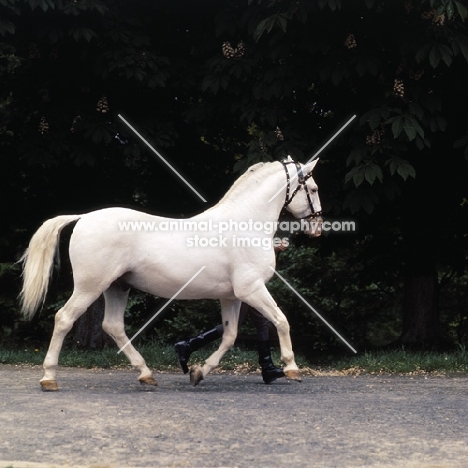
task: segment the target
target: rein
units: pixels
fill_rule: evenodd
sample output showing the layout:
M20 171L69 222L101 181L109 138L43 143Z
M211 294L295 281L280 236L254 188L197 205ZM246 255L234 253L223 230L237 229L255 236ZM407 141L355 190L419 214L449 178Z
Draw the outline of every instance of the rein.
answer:
M299 191L304 188L308 203L311 210L311 214L306 216L298 219L315 218L321 216L323 212L315 210L311 198L309 188L307 185L307 180L312 177L312 171L304 177L301 165L297 162L290 159L282 159L281 162L285 170L287 182L286 196L285 200L284 207L287 207L292 201ZM289 172L287 166L289 164L294 164L296 168L298 183L298 185L290 196L290 177Z

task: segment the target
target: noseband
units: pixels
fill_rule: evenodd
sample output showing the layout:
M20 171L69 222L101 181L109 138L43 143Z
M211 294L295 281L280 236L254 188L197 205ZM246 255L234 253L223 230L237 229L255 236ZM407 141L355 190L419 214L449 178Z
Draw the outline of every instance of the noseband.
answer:
M287 207L292 201L298 192L303 188L304 188L308 203L311 210L311 214L306 216L298 219L314 218L318 217L322 215L322 211L315 211L311 198L309 188L307 185L307 180L312 177L312 171L304 177L301 165L297 162L290 159L285 159L280 162L283 164L285 170L287 182L286 196L285 200L284 207ZM298 185L290 196L290 177L289 172L287 166L289 164L294 164L296 168L297 173Z

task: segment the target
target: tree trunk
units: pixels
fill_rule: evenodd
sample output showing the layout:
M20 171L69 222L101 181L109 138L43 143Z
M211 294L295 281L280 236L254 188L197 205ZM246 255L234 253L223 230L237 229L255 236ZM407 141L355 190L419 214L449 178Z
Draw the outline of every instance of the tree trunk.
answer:
M106 344L110 345L114 344L112 340L102 329L102 323L104 316L104 298L102 294L75 323L74 328L73 340L76 346L83 349L102 349Z
M437 276L433 273L423 273L411 272L405 278L405 292L403 322L403 328L400 342L405 345L412 347L417 347L436 346L440 340L439 327L439 320L437 304Z
M403 327L399 342L410 347L424 348L438 346L440 338L438 304L438 279L435 254L437 246L439 234L437 230L437 224L434 220L434 213L437 209L434 203L433 191L435 176L431 170L420 170L415 181L407 183L406 204L403 210L403 232L405 269L404 280Z

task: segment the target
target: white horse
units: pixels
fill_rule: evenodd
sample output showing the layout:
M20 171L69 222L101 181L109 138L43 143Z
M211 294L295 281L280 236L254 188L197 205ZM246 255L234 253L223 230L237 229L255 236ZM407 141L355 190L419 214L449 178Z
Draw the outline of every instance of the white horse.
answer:
M75 322L103 292L105 299L105 314L102 326L140 373L138 379L143 384L158 385L143 358L126 336L124 328L124 315L130 287L164 298L191 299L220 299L224 332L219 349L206 360L203 367L193 365L190 375L192 385L196 385L218 364L225 352L233 346L237 335L238 317L241 301L246 302L260 312L277 327L286 378L301 381L301 375L294 359L288 321L264 285L274 274L275 256L273 247L274 225L284 207L298 219L313 220L308 235L320 236L321 208L317 186L312 177L312 171L317 161L302 166L289 158L280 162L256 164L237 180L217 205L194 217L184 220L158 217L125 208L108 208L81 215L64 215L47 220L33 236L23 258L23 287L20 295L24 317L30 319L45 299L61 229L78 219L70 239L69 252L73 272L74 288L72 296L56 314L53 335L43 364L44 374L40 382L43 390L57 391L56 370L63 341Z

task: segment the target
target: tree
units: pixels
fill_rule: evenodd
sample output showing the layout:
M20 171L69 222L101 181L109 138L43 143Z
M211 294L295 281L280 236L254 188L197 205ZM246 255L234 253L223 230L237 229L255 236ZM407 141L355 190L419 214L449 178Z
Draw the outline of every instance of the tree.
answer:
M452 0L342 2L338 0L298 1L251 0L246 10L233 1L217 15L218 48L207 61L207 68L201 83L203 98L193 113L203 106L211 111L208 117L249 135L247 157L240 159L238 166L291 154L302 159L324 136L355 112L360 122L340 140L341 146L328 151L326 173L340 189L325 192L326 209L333 207L336 213L368 213L378 229L369 227L375 234L385 220L398 227L404 240L401 253L405 268L404 276L405 290L403 329L400 342L409 345L434 345L439 339L437 304L437 262L445 263L443 244L452 243L451 258L465 258L463 239L466 234L466 207L460 208L466 195L467 179L463 151L468 154L466 127L467 120L465 79L468 69L468 39L465 22L468 12L463 2ZM219 144L217 128L212 138L213 144ZM233 114L238 118L237 123L227 123ZM230 141L224 142L232 150L237 148Z
M174 25L172 15L178 14L178 8L168 8L169 2L143 2L137 5L122 1L83 1L77 2L45 0L19 1L1 0L0 5L0 78L2 85L0 92L0 193L3 200L14 199L16 203L3 203L1 209L0 256L7 266L19 258L33 232L43 220L64 212L78 211L83 212L109 205L136 205L144 209L179 215L195 206L185 189L171 179L158 162L154 161L117 117L118 112L124 113L157 148L170 151L178 137L179 127L184 128L171 83L182 94L185 88L178 69L184 66L177 44L186 34ZM170 50L163 50L159 45L159 37L171 37L174 41ZM184 171L197 166L193 160ZM180 160L181 156L176 153L173 159ZM187 147L195 148L188 140Z
M444 268L462 273L466 265L466 157L468 144L465 78L468 59L467 8L458 0L369 0L346 2L339 0L252 0L248 2L207 0L189 4L165 0L156 2L33 0L26 1L0 0L0 80L0 133L1 195L19 200L17 205L4 205L0 249L7 263L18 256L32 230L44 219L60 212L87 211L106 204L132 204L161 213L183 215L204 209L153 159L116 116L125 113L153 144L167 152L174 164L203 188L210 201L216 202L232 182L231 175L256 162L278 159L289 154L304 162L354 113L359 117L325 152L317 175L327 216L358 216L363 239L322 238L321 253L359 250L362 260L384 268L389 257L396 275L406 284L401 342L430 344L438 340L437 273Z
M85 349L102 349L107 344L112 344L111 338L103 332L102 323L104 316L104 299L102 295L98 300L94 302L82 316L75 322L73 332L73 342L77 347Z

